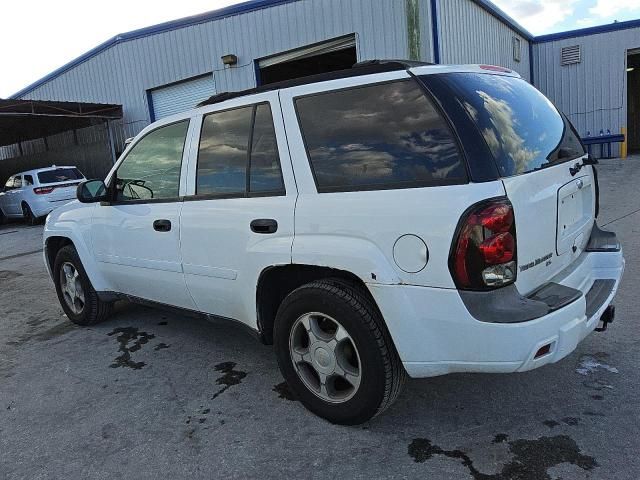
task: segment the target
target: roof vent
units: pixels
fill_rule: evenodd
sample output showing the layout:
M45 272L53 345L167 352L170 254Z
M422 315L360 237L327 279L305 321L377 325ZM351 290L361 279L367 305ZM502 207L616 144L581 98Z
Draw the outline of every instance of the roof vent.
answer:
M573 45L575 46L563 47L561 50L561 65L563 66L580 63L581 61L581 50L580 45Z

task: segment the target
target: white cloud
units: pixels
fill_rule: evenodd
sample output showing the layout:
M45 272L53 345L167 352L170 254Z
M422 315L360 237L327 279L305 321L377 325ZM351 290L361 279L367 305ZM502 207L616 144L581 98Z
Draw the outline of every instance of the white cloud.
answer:
M596 5L588 10L590 13L601 18L607 18L612 17L621 12L626 12L629 10L636 10L640 9L640 0L597 0Z
M580 0L492 0L495 4L509 15L515 19L528 30L535 34L545 33L555 26L574 14L576 5ZM621 1L640 3L640 0L623 0ZM611 2L613 0L598 0L601 3Z

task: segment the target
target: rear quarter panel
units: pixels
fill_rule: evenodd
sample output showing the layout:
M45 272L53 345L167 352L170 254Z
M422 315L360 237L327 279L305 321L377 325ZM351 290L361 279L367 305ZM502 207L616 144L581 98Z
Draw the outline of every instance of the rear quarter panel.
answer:
M407 284L448 288L455 288L448 267L448 258L454 233L462 213L472 204L487 198L502 196L506 193L500 181L472 184L388 190L318 193L297 119L294 103L296 97L324 91L371 83L372 78L358 77L317 84L306 85L282 91L280 95L287 136L299 194L295 216L295 236L292 253L293 263L327 266L352 272L368 283L395 284ZM409 273L398 266L394 258L394 246L399 238L406 235L419 236L427 246L428 256L426 266L415 273ZM374 76L378 82L407 77L406 71ZM407 252L417 258L422 254L418 252Z

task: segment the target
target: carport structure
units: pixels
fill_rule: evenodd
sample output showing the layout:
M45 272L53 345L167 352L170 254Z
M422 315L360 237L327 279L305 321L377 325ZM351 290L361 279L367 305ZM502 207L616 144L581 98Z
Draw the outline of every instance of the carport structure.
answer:
M4 182L7 177L16 172L55 164L76 165L88 176L101 176L116 160L116 141L114 131L114 123L122 118L122 106L114 104L97 104L93 103L0 99L0 182Z

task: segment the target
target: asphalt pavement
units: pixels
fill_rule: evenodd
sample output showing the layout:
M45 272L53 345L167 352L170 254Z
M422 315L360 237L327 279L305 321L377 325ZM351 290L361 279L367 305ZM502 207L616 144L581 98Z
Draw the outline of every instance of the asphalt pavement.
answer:
M64 317L40 253L42 228L13 223L0 227L0 479L108 479L255 478L472 479L476 480L617 479L640 479L640 331L639 327L640 285L640 156L602 162L599 168L602 200L599 224L616 231L623 244L628 267L616 300L617 318L606 333L592 333L574 353L558 363L525 373L504 375L460 374L410 381L395 406L361 427L334 426L308 412L290 395L280 376L273 351L235 326L129 304L119 305L112 319L91 328L76 327Z

